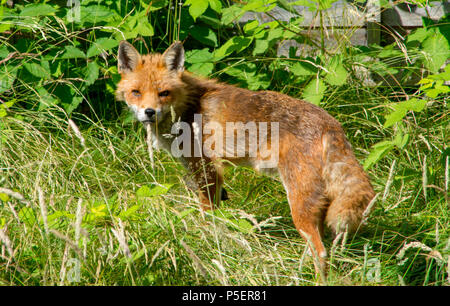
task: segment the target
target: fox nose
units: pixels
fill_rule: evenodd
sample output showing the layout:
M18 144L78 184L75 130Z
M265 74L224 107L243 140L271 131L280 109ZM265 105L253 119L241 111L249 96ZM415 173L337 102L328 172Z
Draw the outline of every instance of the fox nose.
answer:
M145 108L145 113L149 119L152 119L156 112L155 110L151 108L147 108L146 110Z

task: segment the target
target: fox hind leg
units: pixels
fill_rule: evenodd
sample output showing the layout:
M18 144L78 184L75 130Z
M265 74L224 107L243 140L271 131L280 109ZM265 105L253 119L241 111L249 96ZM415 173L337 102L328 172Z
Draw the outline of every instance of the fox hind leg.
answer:
M305 163L285 165L281 163L280 174L287 193L289 203L294 224L301 235L307 242L312 251L316 273L321 277L323 282L325 282L326 272L326 262L327 252L322 241L324 212L328 203L324 195L324 185L320 177L315 169Z

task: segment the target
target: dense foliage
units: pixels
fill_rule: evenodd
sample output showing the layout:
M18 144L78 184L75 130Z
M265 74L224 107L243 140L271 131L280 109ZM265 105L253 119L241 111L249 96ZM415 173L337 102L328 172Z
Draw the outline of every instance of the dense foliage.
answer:
M198 0L177 1L161 0L99 0L13 1L1 0L0 19L0 188L0 227L4 232L0 264L0 283L46 284L63 283L69 250L83 262L81 283L94 284L307 284L315 279L312 271L304 279L296 274L305 272L302 265L306 253L291 250L300 245L300 239L290 225L288 209L274 205L285 201L282 186L242 169L229 172L231 194L235 196L228 209L207 216L221 229L193 230L205 222L196 208L181 208L177 205L187 200L173 196L188 193L181 180L182 170L166 155L160 153L156 172L148 171L141 126L136 126L122 104L115 101L114 92L118 79L116 53L119 42L125 39L134 44L142 53L161 52L174 40L183 40L186 51L186 69L198 75L213 78L253 90L274 90L307 100L326 109L342 123L358 156L372 177L381 204L374 210L367 235L352 240L349 250L327 241L333 253L335 273L330 273L331 284L366 283L364 276L370 264L367 257L373 255L384 275L377 282L384 284L444 284L448 276L447 263L450 251L448 207L449 157L449 97L450 19L447 15L438 21L423 17L423 26L404 36L382 26L380 30L391 39L376 44L350 45L350 37L358 28L349 23L346 32L323 24L335 0L258 0L244 1ZM306 7L312 14L319 26L314 29L305 28L303 16L293 9L295 5ZM362 15L366 14L366 2L358 0L351 3ZM226 232L223 245L215 240L218 231ZM240 256L248 256L249 261L240 272ZM330 32L338 39L331 47L326 42ZM285 21L275 12L281 8L291 19ZM116 247L124 252L124 259L113 257ZM406 2L421 7L430 1L419 0ZM379 1L382 9L392 7L391 1ZM211 246L211 253L206 252L198 241ZM84 200L70 206L74 196ZM49 207L44 209L44 197L48 197ZM228 258L215 254L228 251ZM255 13L263 13L265 18L255 18ZM279 214L287 219L277 223ZM196 249L196 255L185 243Z

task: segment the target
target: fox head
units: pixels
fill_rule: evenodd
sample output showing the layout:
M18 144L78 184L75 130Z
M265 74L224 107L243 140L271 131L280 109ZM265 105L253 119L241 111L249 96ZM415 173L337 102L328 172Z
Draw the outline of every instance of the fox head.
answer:
M141 55L131 44L126 41L121 41L118 51L118 70L121 75L121 80L118 84L116 94L118 100L125 101L134 113L137 119L142 122L155 123L161 122L165 118L171 113L171 108L177 109L177 103L183 103L183 99L186 95L185 85L181 79L184 69L184 48L180 42L174 42L163 54L157 53L146 55Z

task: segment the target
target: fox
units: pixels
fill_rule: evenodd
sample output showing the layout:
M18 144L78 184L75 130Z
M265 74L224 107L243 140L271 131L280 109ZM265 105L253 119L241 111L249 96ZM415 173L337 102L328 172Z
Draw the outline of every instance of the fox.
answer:
M354 232L361 226L362 217L374 197L374 191L368 176L358 161L340 123L322 108L306 101L273 91L253 91L212 79L197 76L185 70L185 51L182 43L176 40L162 53L140 54L128 41L120 41L118 52L118 68L121 78L117 85L116 94L117 100L126 102L138 121L150 126L157 147L165 149L170 153L173 148L173 126L182 121L193 128L188 131L190 143L181 143L188 153L193 153L196 149L200 154L187 154L176 157L185 167L195 183L201 208L207 210L216 208L221 201L229 198L223 186L223 174L226 165L249 166L260 172L277 176L285 189L293 223L301 236L306 240L311 252L315 257L314 263L316 272L325 273L327 252L323 242L325 224L335 236L343 231ZM206 154L205 143L209 139L199 139L195 132L211 123L224 129L229 122L256 123L253 127L260 129L263 123L277 123L277 140L268 139L264 151L259 145L253 146L248 141L227 143L225 147L210 145L216 154ZM268 161L267 152L276 154L276 159L269 167L261 165ZM237 149L244 153L238 156L224 153ZM200 124L194 119L199 115L203 116ZM217 133L216 141L226 137ZM248 128L242 135L247 136L251 133ZM239 130L229 134L234 136Z

